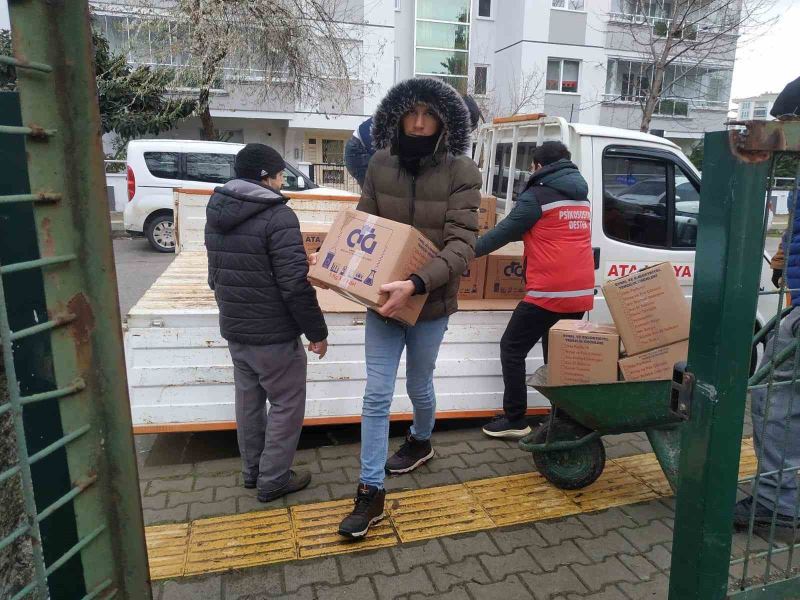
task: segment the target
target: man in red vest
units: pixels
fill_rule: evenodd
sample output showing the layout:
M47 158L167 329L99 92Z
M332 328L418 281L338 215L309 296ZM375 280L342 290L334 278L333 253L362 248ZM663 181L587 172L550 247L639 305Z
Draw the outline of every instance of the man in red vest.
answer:
M523 437L531 431L525 417L527 408L526 357L538 341L542 339L545 363L547 359L547 336L550 328L560 319L580 319L593 307L594 289L594 262L591 241L591 214L587 183L572 160L569 150L560 142L550 141L536 148L533 155L533 174L509 215L477 241L476 257L489 254L509 243L522 240L524 244L524 267L526 295L514 311L501 340L501 361L505 388L503 403L504 414L496 417L482 429L485 434L492 437L514 439Z

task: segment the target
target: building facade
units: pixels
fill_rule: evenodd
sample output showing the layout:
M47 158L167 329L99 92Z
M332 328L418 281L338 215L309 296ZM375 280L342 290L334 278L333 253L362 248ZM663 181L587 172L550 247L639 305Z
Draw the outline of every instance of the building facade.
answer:
M774 120L770 113L779 94L775 93L767 93L757 96L731 100L737 105L736 116L736 120Z
M664 0L340 0L348 5L353 23L352 36L361 47L361 57L354 76L363 91L345 106L298 106L275 95L267 101L256 84L223 78L210 103L216 127L231 141L269 143L297 163L341 163L345 142L360 122L371 114L390 85L414 75L440 76L461 91L473 94L489 115L540 112L578 122L640 129L642 96L652 80L653 69L640 42L642 33L657 37L669 24L658 14L665 4ZM678 60L665 71L669 91L658 105L649 128L673 140L688 150L708 130L722 128L727 115L734 55L733 50L710 61ZM185 50L174 43L175 36L155 40L150 32L147 45L142 45L141 18L131 14L123 0L93 3L98 22L114 49L126 52L131 63L163 64L164 57L156 58L153 47L173 43L167 63L176 67L186 62ZM165 136L179 138L199 138L199 122L192 118ZM693 31L683 35L702 35Z

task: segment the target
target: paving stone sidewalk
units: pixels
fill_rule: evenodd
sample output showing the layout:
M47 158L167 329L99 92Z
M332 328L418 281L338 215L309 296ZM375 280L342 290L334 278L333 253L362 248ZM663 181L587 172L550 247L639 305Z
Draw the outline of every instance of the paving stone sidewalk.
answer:
M674 522L674 500L663 499L560 519L443 538L378 550L252 568L226 573L154 582L154 600L210 599L239 600L281 599L314 600L462 599L607 600L666 599ZM358 478L358 443L311 447L298 452L296 466L313 472L312 485L302 492L268 505L257 503L254 492L241 488L234 436L222 436L212 443L173 436L166 447L158 447L164 440L140 440L140 478L145 517L148 524L186 521L195 518L352 497ZM515 442L486 439L477 427L435 432L436 459L412 474L387 479L387 489L424 488L535 470L530 456L520 451ZM652 451L644 433L605 437L609 459ZM740 534L734 537L734 553L743 553L747 538ZM190 461L186 458L219 456L223 450L231 454L228 458ZM397 436L390 443L392 450L403 441ZM180 449L195 443L192 453ZM766 543L758 537L756 545Z

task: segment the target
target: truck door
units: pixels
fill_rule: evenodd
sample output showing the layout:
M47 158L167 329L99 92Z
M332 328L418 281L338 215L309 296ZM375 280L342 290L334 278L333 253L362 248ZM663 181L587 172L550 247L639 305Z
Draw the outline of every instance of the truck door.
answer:
M595 138L593 142L593 177L591 181L593 206L593 244L599 256L595 282L597 293L591 319L605 323L611 320L601 287L604 283L651 265L667 261L671 262L687 299L691 301L700 196L700 183L695 171L677 154L661 148L626 145L623 140Z

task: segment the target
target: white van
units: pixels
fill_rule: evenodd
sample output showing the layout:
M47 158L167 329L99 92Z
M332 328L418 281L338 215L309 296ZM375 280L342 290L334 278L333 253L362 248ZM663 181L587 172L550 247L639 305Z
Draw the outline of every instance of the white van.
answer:
M567 122L563 118L532 115L497 119L481 127L473 157L483 174L482 193L498 197L498 212L507 214L529 178L533 151L542 141L559 140L569 148L573 160L589 184L589 195L592 205L592 237L596 272L594 309L588 318L597 322L610 322L611 317L601 290L604 283L653 264L669 261L673 266L687 298L691 302L700 200L701 175L676 144L664 138L629 130ZM775 315L776 296L760 296L759 315ZM769 285L769 270L765 269L762 275L762 285ZM756 320L763 324L763 316Z
M134 235L145 235L153 248L161 252L174 252L175 246L173 207L173 191L178 188L211 189L223 184L234 177L233 165L234 157L245 145L232 143L185 140L150 139L130 141L127 147L127 180L128 200L123 213L124 229ZM291 193L293 197L301 197L309 193L355 197L351 192L318 186L294 166L287 162L284 177L283 191Z

